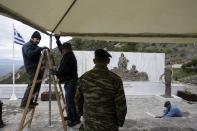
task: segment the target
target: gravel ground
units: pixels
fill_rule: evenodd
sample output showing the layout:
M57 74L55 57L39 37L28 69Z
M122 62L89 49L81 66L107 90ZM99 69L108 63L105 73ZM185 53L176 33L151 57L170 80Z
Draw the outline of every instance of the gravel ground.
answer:
M197 102L188 102L181 99L177 97L169 98L164 98L160 96L135 96L127 96L127 104L128 110L125 123L123 127L119 129L122 131L168 131L166 130L173 131L197 131L197 124L196 126L197 118L197 111L196 113L197 106ZM39 101L39 105L36 110L32 124L32 129L25 128L24 131L63 131L61 124L60 115L59 115L56 101L52 101L52 127L49 127L48 116L48 102ZM6 126L0 129L2 131L17 131L22 111L19 107L20 100L14 101L10 101L6 99L3 99L3 121L5 122ZM174 104L180 107L184 111L182 112L187 112L187 116L180 118L169 118L167 119L165 118L160 119L152 117L155 115L161 115L163 109L163 104L166 100L170 100ZM78 131L79 125L75 126L77 127L72 128L68 128L68 131Z

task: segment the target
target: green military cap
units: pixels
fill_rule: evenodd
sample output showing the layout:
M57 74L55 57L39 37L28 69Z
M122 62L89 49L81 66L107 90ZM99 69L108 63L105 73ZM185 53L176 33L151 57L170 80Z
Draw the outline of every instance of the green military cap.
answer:
M105 50L101 49L97 49L96 51L95 49L95 58L106 58L113 57Z

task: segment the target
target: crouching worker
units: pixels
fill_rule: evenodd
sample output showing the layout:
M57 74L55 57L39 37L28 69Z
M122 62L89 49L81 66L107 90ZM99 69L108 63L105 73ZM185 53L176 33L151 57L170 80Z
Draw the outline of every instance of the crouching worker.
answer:
M183 117L183 113L182 112L178 107L174 106L169 102L171 101L167 101L164 103L164 108L165 106L166 110L164 110L164 114L161 116L156 116L155 118L171 117Z
M6 125L3 123L2 116L2 108L3 104L0 100L0 128L2 128Z

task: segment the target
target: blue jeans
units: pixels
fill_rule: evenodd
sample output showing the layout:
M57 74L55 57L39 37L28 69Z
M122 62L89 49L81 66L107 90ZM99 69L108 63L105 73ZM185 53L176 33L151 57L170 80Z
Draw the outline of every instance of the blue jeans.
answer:
M68 81L70 82L66 82L64 86L65 92L65 96L66 102L68 109L68 119L72 122L79 121L79 119L80 119L76 109L75 101L74 98L75 100L76 86L76 81Z

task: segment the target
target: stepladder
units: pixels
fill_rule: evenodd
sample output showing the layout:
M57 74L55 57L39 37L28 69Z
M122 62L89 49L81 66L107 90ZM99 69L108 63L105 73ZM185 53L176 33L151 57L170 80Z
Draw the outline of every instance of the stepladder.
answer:
M32 106L31 104L32 100L34 103L37 103L40 91L40 86L41 86L43 75L44 77L44 72L48 70L46 69L53 69L55 66L55 62L53 56L48 49L44 49L40 58L34 77L29 94L27 102L21 116L21 119L20 119L18 131L23 131L23 130L27 125L29 129L31 126L35 111L37 106L36 105ZM62 126L64 131L67 131L67 123L68 122L64 121L64 118L67 114L66 102L64 98L64 94L60 83L58 81L57 77L54 75L50 75L50 81L53 89L55 93L57 103L61 120ZM35 89L38 88L39 88L39 89Z

